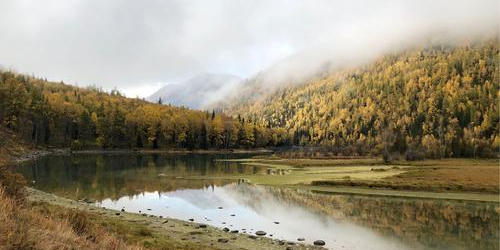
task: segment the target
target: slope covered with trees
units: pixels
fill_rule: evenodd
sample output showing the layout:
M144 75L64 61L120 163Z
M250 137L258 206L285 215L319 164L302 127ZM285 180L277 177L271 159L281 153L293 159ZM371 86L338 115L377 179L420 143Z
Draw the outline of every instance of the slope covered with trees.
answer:
M219 113L198 111L166 105L153 104L139 99L124 98L116 89L107 94L98 88L80 88L60 83L56 83L11 72L0 72L0 125L14 131L22 139L42 144L59 147L70 146L77 149L82 148L180 148L201 149L252 148L279 145L287 138L283 129L270 129L256 125L252 121L241 119L237 120Z
M407 158L434 157L467 157L490 156L499 150L500 139L498 135L499 111L497 106L499 94L499 39L492 39L458 45L435 44L424 48L417 48L400 53L388 54L372 63L356 69L338 70L303 84L281 88L260 101L238 103L230 109L231 113L256 119L259 124L275 128L284 128L291 136L293 144L319 146L348 155L387 154L394 152L406 153Z

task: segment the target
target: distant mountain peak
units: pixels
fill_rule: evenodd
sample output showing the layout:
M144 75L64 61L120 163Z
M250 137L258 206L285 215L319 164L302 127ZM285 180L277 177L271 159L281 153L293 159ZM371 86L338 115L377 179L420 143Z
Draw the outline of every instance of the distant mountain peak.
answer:
M147 99L152 102L157 102L160 98L164 104L170 104L178 106L183 106L195 109L202 109L213 103L220 101L222 99L228 94L236 90L238 86L240 86L242 82L241 78L230 74L222 73L218 73L202 72L184 81L178 83L166 85L150 96Z

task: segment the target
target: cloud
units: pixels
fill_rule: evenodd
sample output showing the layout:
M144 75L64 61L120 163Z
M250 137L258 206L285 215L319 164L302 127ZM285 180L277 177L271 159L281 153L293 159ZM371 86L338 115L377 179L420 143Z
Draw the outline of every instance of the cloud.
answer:
M130 92L134 90L152 88L157 82L177 82L202 72L224 72L244 77L248 77L294 55L309 62L304 64L290 63L279 76L293 73L300 74L316 67L324 61L370 54L407 43L420 35L432 33L459 36L470 33L485 33L498 30L499 14L499 3L495 0L472 1L464 0L446 0L438 1L422 0L348 1L266 0L244 1L222 0L207 1L195 0L152 0L147 2L119 0L57 0L49 1L23 0L5 0L0 2L0 64L6 67L48 78L83 85L95 84L108 89L115 87ZM147 93L137 93L143 97Z

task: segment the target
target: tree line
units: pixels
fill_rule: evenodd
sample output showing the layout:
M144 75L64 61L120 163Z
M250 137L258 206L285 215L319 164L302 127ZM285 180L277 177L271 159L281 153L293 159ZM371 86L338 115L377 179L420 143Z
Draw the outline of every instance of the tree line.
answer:
M242 148L257 148L282 145L288 140L285 129L273 128L258 125L250 119L236 118L229 117L219 112L198 111L185 108L150 103L137 98L133 99L124 97L116 89L108 93L97 87L81 88L65 84L7 71L0 71L0 125L17 133L22 139L49 146L60 147L71 147L76 149L91 148L153 148L223 149Z
M284 128L290 135L292 143L296 145L314 146L347 155L379 155L398 154L405 155L409 159L427 157L433 158L446 157L472 157L491 156L499 152L500 139L498 135L499 113L498 104L500 93L498 87L499 81L499 39L495 38L478 41L466 42L459 45L437 44L386 55L372 63L359 68L341 70L319 75L305 84L285 87L278 90L260 102L237 103L230 109L231 113L240 114L257 119L258 123L275 128Z

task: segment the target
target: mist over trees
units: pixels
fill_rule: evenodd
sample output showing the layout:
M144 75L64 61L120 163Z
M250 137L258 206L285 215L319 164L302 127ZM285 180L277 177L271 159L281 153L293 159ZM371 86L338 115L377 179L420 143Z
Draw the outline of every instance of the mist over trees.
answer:
M457 46L439 44L398 53L389 54L372 63L360 68L318 74L317 78L300 85L282 87L259 102L245 97L238 98L243 101L232 103L231 113L254 118L260 124L275 128L284 128L290 134L293 145L316 146L347 155L385 155L391 153L400 153L411 159L427 157L433 158L446 157L471 157L490 156L499 150L500 140L498 136L499 112L498 108L499 58L499 39L492 39L479 42L470 42Z

